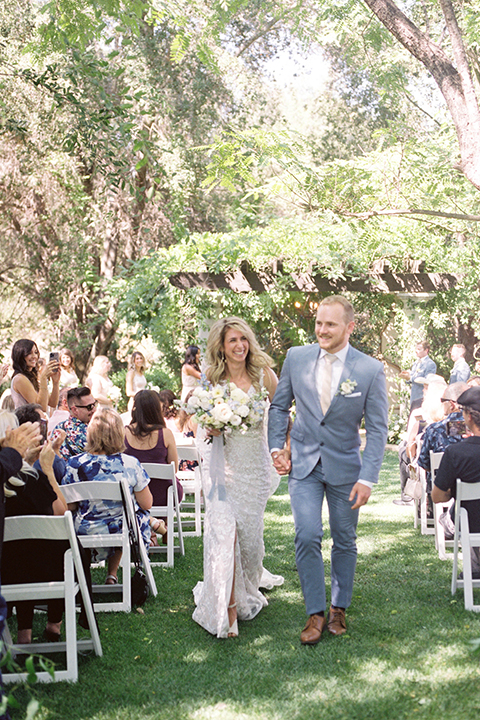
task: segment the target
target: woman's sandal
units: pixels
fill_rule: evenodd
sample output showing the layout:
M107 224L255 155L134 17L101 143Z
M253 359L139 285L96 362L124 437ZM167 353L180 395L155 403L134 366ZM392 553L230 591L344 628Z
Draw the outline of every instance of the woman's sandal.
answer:
M167 534L167 528L165 523L163 519L155 518L150 518L150 527L153 533L163 535Z
M231 638L236 637L238 637L238 619L236 618L232 625L229 628L227 637ZM228 606L228 610L229 609L236 607L236 602Z
M106 585L114 585L118 584L118 578L115 576L111 574L110 574L108 575L107 576L105 582Z

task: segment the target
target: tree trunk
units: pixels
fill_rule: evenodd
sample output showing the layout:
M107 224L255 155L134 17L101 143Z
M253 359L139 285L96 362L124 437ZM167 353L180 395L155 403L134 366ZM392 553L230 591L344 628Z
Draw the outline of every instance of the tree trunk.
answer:
M439 0L451 40L456 67L443 50L434 43L405 16L392 0L363 0L387 29L413 56L419 60L432 75L444 97L455 126L459 143L461 161L454 166L463 172L468 180L480 190L480 112L466 52L453 8L449 0Z

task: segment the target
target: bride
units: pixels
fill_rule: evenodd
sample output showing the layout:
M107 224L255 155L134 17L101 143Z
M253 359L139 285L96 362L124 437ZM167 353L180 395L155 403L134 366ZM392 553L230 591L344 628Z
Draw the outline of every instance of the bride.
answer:
M238 633L238 620L251 620L268 602L259 590L262 579L264 550L263 537L263 520L265 507L272 489L272 465L266 441L265 418L243 434L235 429L224 438L225 494L215 490L215 471L209 472L214 461L208 435L220 435L218 430L203 431L203 441L200 427L197 436L204 461L204 496L206 505L204 539L204 580L196 585L193 591L196 605L192 618L208 631L218 637L236 637ZM264 386L272 400L277 384L277 377L271 369L272 359L261 350L252 330L241 318L229 317L216 321L210 332L206 347L207 379L213 386L228 381L252 396ZM273 576L275 584L281 584L283 578Z

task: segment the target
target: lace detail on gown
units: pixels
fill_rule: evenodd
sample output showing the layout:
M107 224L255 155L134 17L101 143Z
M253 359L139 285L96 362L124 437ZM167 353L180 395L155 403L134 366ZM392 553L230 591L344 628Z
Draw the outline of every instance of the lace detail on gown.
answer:
M209 473L211 446L197 437L203 458L204 494L206 505L204 532L204 581L197 584L193 591L196 607L192 618L211 633L220 637L227 637L229 624L227 612L232 586L235 554L236 567L235 582L235 596L238 618L244 620L253 619L268 602L259 590L263 569L264 546L263 539L263 519L266 504L271 492L272 482L272 465L266 439L265 420L255 427L243 434L235 430L227 437L224 448L225 460L225 480L226 500L219 500L216 489L209 501L212 484Z

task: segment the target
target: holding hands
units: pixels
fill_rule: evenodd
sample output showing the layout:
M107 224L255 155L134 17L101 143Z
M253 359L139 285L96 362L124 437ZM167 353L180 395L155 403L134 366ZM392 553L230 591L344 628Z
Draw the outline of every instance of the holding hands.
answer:
M291 469L291 455L289 450L285 448L285 449L277 451L272 452L272 458L274 467L279 475L288 475Z

